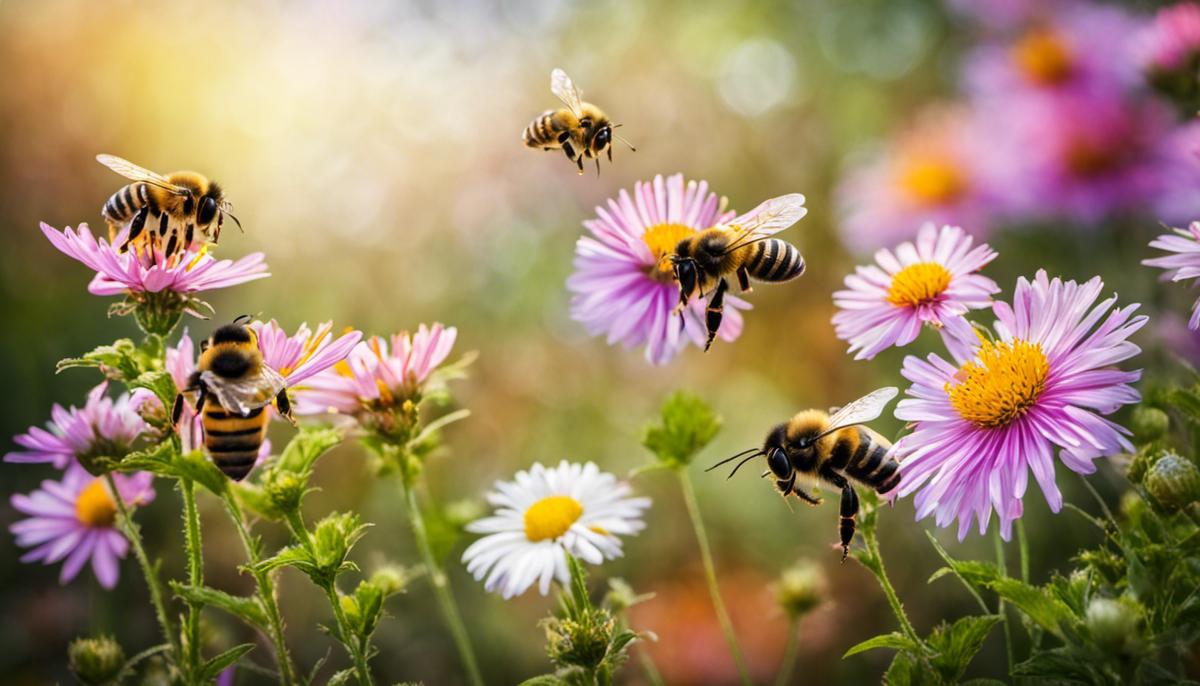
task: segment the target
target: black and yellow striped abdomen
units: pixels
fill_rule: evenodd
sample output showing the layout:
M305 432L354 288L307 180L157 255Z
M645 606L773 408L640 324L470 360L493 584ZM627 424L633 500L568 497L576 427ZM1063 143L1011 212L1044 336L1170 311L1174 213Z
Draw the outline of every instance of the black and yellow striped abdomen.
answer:
M574 117L562 110L547 110L532 121L523 132L523 141L527 147L551 149L561 147L560 137L564 132L569 131L571 122L566 119Z
M749 275L756 280L771 282L783 282L799 277L805 271L805 262L799 250L783 239L769 238L750 245L745 248L747 252L743 263Z
M869 429L860 426L844 429L836 434L836 440L828 461L829 466L846 476L873 489L880 494L884 494L895 488L900 482L899 463L889 453L891 446L890 441Z
M265 438L269 417L266 406L254 409L246 416L227 411L211 395L204 406L203 421L205 448L219 469L233 480L240 481L251 471L257 459L259 450Z
M102 209L102 215L105 220L112 223L121 223L130 219L142 208L151 202L150 191L148 184L141 182L134 182L123 187L113 194L106 202Z

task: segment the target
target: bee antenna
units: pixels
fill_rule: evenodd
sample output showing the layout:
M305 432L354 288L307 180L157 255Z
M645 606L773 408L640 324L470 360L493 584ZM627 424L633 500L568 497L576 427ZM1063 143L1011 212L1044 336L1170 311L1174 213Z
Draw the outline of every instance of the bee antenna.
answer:
M235 318L233 321L234 324L239 324L243 322L248 322L252 319L253 315L249 314L242 314Z
M727 477L727 479L732 478L741 467L747 462L765 454L764 452L759 451L746 457L740 462L734 468Z
M241 224L239 219L230 211L223 212L228 215L238 227L240 232L244 233L244 229Z
M734 455L722 460L706 469L705 472L708 472L727 463L753 452L762 452L757 448L749 448L749 449L741 451Z
M630 148L631 151L635 152L638 150L630 142L614 132L613 135L614 138L620 141ZM614 129L620 126L622 126L618 124L613 127Z

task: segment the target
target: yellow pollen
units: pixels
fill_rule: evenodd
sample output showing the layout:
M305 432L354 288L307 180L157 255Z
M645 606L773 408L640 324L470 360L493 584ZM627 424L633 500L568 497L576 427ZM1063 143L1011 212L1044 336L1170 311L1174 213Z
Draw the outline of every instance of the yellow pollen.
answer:
M190 263L186 266L185 271L191 271L202 259L208 252L208 244L206 243L200 249Z
M607 536L612 535L607 530L600 526L596 525L592 525L587 528L593 532L603 536Z
M650 269L650 276L656 280L663 282L670 282L674 280L674 276L671 262L666 257L675 252L676 247L681 240L695 234L696 230L686 225L674 223L655 224L643 233L643 240L656 260L656 264Z
M978 361L966 362L955 376L959 383L944 385L951 404L961 417L981 428L995 428L1005 426L1024 415L1032 407L1043 390L1049 371L1049 362L1038 345L1017 339L1010 343L983 341L978 353Z
M353 377L353 372L349 364L344 359L335 364L333 368L339 375L347 377Z
M97 477L78 494L75 505L76 515L79 522L90 527L108 527L114 523L117 510L115 502L109 493L103 481Z
M320 345L331 333L332 325L331 323L321 327L315 334L311 336L301 355L297 360L294 365L281 368L277 370L281 375L286 376L308 360L314 355Z
M967 189L967 181L963 172L954 161L944 157L929 156L912 160L905 165L899 180L900 185L915 203L927 206L943 205L961 198Z
M894 276L886 298L889 303L899 307L907 306L912 307L932 302L950 286L951 274L940 264L933 262L924 262L906 266Z
M1050 86L1062 83L1070 77L1073 70L1073 60L1069 50L1057 33L1048 29L1035 29L1019 40L1012 49L1012 58L1023 73L1033 83L1044 86Z
M380 394L380 400L383 405L391 405L394 401L394 396L391 391L383 381L377 378L375 381Z
M565 534L583 513L583 508L577 500L568 496L556 495L542 498L527 509L524 515L524 523L526 538L532 542L555 539Z

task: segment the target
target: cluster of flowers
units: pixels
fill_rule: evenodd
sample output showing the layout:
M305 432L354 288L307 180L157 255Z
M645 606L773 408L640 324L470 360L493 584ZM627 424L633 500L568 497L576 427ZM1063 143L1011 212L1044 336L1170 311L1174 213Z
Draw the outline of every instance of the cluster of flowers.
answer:
M996 225L1043 220L1064 221L1079 227L1095 226L1101 219L1133 211L1148 211L1171 224L1187 221L1200 214L1200 203L1194 190L1200 180L1200 123L1188 112L1189 121L1180 121L1170 103L1157 96L1171 83L1194 84L1200 56L1200 6L1191 0L1160 11L1156 17L1132 15L1115 6L1078 0L1046 2L960 3L979 24L984 38L967 54L963 76L966 98L960 103L934 105L918 115L912 126L850 170L839 188L843 237L849 246L863 251L913 237L913 229L924 221L964 226L980 238ZM1178 100L1183 93L1166 93Z

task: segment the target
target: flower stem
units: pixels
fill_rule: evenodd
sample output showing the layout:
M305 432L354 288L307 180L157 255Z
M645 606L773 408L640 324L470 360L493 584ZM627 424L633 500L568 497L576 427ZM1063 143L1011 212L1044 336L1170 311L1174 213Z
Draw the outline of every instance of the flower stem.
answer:
M705 528L700 513L693 486L685 469L678 469L677 471L687 510L700 548L706 579L712 602L727 643L735 662L742 683L746 686L750 686L752 682L729 616L719 590L715 568Z
M873 559L877 567L877 571L868 567L875 575L904 634L916 645L924 647L925 643L918 635L907 616L898 596L887 575L880 551L874 526L863 526L861 532L869 554Z
M177 664L180 653L180 647L178 639L171 626L164 602L162 587L157 574L156 566L150 562L143 546L138 525L132 519L130 513L119 491L111 473L107 473L104 477L118 509L119 514L118 523L120 529L130 543L145 579L160 628L166 640L171 645L172 661Z
M203 585L203 557L199 517L195 498L194 483L191 479L181 478L178 483L183 496L184 509L185 543L187 558L189 584L197 588ZM198 674L202 662L200 628L200 620L201 604L189 601L186 634L187 639L186 656L190 673Z
M248 530L243 512L231 490L227 489L221 497L227 511L234 523L246 553L248 562L247 566L255 580L259 600L263 605L267 615L269 624L269 637L274 645L281 684L288 686L296 682L290 655L286 645L283 620L280 613L270 572L261 572L254 570L261 558L259 545Z
M473 686L482 686L483 681L470 640L455 600L450 590L447 577L433 552L424 520L416 495L414 485L406 476L402 474L401 482L404 492L406 508L413 533L440 606L441 611L451 633L467 674L468 680Z
M1005 642L1009 673L1012 674L1015 662L1012 634L1009 617L1004 598L1000 597L998 601L998 612L1003 618ZM1002 574L1007 578L1008 572L1003 543L998 528L993 531L996 560Z
M788 639L781 667L775 682L776 686L786 686L790 681L795 667L798 651L800 631L799 630L800 621L794 618L790 623Z
M1030 579L1030 563L1028 545L1025 529L1022 521L1019 517L1015 523L1018 541L1020 565L1022 581L1028 584Z

